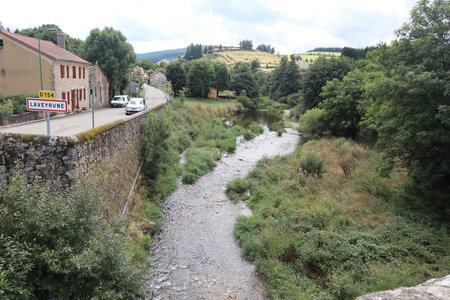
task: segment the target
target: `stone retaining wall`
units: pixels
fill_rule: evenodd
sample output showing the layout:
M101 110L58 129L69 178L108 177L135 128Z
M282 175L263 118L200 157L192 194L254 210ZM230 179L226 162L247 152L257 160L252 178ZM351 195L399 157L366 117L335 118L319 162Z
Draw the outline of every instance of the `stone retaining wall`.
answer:
M141 125L149 111L136 114L126 121L117 121L70 137L37 135L5 134L0 132L0 192L7 183L8 177L15 172L15 167L25 174L30 181L39 176L45 181L52 181L57 179L61 186L68 187L89 175L98 165L109 157L123 150L129 145L138 140L141 134ZM122 158L126 160L127 156Z
M0 118L0 126L10 125L14 124L27 122L41 119L45 118L45 112L41 112L36 111L32 112L29 112L21 114Z

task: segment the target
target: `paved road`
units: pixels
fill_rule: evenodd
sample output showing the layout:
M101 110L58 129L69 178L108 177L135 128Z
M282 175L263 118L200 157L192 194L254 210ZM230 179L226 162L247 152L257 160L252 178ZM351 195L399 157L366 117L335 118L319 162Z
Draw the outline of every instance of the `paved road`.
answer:
M51 130L51 135L62 136L67 136L76 134L88 130L92 128L92 115L90 110L79 113L77 113L62 117L52 119L50 124ZM95 127L100 126L121 119L127 120L132 116L126 116L125 112L125 108L99 108L94 110L95 116ZM46 135L46 120L27 124L8 127L0 127L0 132L9 133L34 134L39 134ZM145 94L145 98L149 109L158 105L166 102L163 92L147 85L144 86Z

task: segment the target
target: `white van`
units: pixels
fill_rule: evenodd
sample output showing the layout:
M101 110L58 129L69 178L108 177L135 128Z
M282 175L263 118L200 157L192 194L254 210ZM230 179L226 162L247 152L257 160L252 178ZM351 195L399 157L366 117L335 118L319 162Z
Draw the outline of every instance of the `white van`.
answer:
M111 107L125 107L128 103L128 96L126 95L116 95L111 101Z

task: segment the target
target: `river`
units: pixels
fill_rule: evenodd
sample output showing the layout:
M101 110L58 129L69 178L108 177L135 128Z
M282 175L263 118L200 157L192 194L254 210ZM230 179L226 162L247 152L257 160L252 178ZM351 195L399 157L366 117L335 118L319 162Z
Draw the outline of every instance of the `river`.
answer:
M239 144L235 153L223 155L216 168L191 185L180 184L176 191L167 198L163 205L164 223L159 234L154 237L150 249L152 261L148 286L152 291L153 299L265 299L264 285L255 273L255 267L241 257L241 250L234 238L233 229L237 217L241 215L251 215L251 212L243 202L233 204L224 193L227 182L239 177L245 177L249 171L255 167L257 161L266 156L286 155L293 152L299 141L298 133L290 128L279 138L275 132L269 131L265 125L264 133L250 141Z

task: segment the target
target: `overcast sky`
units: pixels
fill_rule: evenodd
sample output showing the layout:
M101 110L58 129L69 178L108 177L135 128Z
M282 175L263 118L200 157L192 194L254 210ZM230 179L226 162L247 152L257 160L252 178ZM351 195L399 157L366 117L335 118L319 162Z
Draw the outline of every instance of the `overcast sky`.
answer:
M417 0L289 0L188 0L182 1L176 0L148 1L128 0L123 1L81 0L70 2L48 0L28 1L16 0L10 1L4 0L0 6L0 21L4 26L12 29L34 27L43 24L56 24L70 36L85 39L93 28L111 26L125 35L137 53L141 53L186 47L191 42L206 45L237 45L241 39L251 39L255 47L261 43L272 44L280 54L298 53L322 46L343 46L362 47L375 44L380 41L388 42L395 38L394 31L409 20L409 14Z

